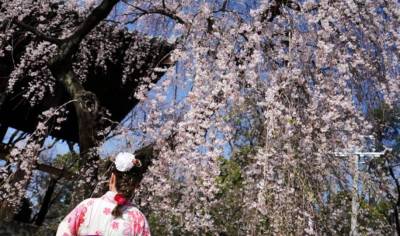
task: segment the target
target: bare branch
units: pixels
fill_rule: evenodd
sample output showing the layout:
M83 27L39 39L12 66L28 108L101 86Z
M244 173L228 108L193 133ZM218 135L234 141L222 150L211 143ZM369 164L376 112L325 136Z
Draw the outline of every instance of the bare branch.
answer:
M137 14L138 16L132 20L126 23L129 24L136 22L140 17L147 15L153 14L157 14L165 16L170 18L181 24L186 25L188 25L188 22L187 22L176 14L176 13L169 9L164 6L163 7L162 9L158 8L147 9L147 10L142 8L135 5L133 5L125 1L124 2L124 3L139 11L140 13Z
M60 169L53 166L42 163L36 163L36 167L35 169L45 172L58 177L58 178L62 178L71 179L75 178L77 176L75 174L68 171L64 169ZM4 160L8 162L9 161L8 157L9 159L8 153L9 155L9 150L6 146L2 145L0 145L0 160Z
M73 179L77 176L75 174L68 171L64 169L60 169L46 164L38 163L37 164L37 170L39 170L50 174L55 176L59 178Z

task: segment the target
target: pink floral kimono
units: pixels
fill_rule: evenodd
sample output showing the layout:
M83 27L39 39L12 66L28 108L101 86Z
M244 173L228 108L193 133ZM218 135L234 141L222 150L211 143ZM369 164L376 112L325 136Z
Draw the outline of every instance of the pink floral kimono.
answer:
M60 224L57 231L57 236L87 236L91 235L106 236L150 236L150 230L145 216L136 208L131 205L127 205L123 212L122 217L116 218L111 214L112 211L116 205L114 198L117 193L109 191L106 194L99 198L93 198L82 201L73 211L68 214Z

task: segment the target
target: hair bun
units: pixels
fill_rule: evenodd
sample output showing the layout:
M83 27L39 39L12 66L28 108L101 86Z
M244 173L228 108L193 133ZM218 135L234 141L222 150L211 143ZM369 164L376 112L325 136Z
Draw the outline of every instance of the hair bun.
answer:
M121 172L125 172L130 171L135 165L139 165L136 163L140 163L141 165L140 161L135 158L135 155L132 154L127 152L121 152L119 153L118 153L115 159L115 163L114 161L117 170Z

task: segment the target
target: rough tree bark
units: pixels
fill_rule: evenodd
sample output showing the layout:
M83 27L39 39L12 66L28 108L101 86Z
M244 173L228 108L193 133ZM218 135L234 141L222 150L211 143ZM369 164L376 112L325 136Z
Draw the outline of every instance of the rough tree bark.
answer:
M113 8L119 1L117 0L104 0L95 8L94 8L85 21L81 23L71 36L61 41L59 45L59 50L55 57L50 60L49 67L53 75L65 88L68 92L71 98L75 100L74 105L76 112L78 121L79 131L80 161L80 167L83 172L81 176L85 177L85 181L82 185L78 185L71 204L73 205L89 196L94 187L97 180L97 172L96 163L99 158L93 150L98 144L98 139L97 132L102 129L100 119L103 114L104 109L102 109L96 95L89 91L85 90L80 82L73 73L72 66L72 57L77 51L81 42L87 34L91 32L101 21L107 17Z
M90 92L85 90L75 77L72 71L72 67L69 60L66 69L68 70L65 71L56 67L51 67L52 72L55 76L61 82L68 92L73 100L75 100L74 105L77 116L79 132L80 159L79 164L81 171L80 176L85 177L85 182L77 186L73 199L72 205L77 203L89 195L92 189L94 188L97 181L97 171L96 164L99 159L98 155L93 150L99 143L97 132L102 129L100 120L103 113L96 95Z

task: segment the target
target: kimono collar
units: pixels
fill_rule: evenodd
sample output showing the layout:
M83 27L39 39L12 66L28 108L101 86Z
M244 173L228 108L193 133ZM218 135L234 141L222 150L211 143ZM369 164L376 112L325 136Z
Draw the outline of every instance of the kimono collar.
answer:
M118 192L108 191L101 197L104 199L115 204L117 204L117 203L114 198L117 193ZM128 200L129 203L126 205L131 205L131 202Z
M116 202L114 199L114 198L117 193L118 192L108 191L103 195L103 197L102 198L107 200L113 203L117 203Z

